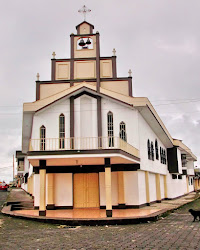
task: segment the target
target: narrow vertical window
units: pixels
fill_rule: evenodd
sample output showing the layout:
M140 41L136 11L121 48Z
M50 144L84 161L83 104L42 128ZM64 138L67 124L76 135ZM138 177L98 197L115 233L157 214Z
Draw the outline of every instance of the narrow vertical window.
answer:
M166 164L166 153L164 149L163 150L163 164Z
M156 138L155 143L155 147L156 159L159 160L159 156L158 147L158 143Z
M120 129L119 136L122 140L127 141L126 126L126 124L122 121L120 124Z
M151 157L154 162L154 146L152 141L151 143Z
M60 149L64 149L65 147L65 118L64 114L61 114L59 117L59 147Z
M160 146L160 159L161 163L163 163L163 159L162 148Z
M45 146L46 140L45 142L46 138L46 129L44 125L43 124L40 128L40 150L45 150Z
M114 136L113 121L113 114L110 110L107 115L107 121L108 137L108 143L109 147L114 147Z
M151 151L150 142L148 138L147 145L148 155L148 159L151 160Z

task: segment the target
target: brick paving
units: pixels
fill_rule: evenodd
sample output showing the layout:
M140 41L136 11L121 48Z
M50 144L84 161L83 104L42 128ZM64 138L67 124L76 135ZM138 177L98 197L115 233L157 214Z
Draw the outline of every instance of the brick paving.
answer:
M164 249L200 249L200 221L192 222L193 218L188 212L188 208L200 209L200 199L184 206L168 216L157 221L143 224L117 226L106 226L88 227L84 226L73 228L62 227L58 225L52 225L4 216L0 213L0 220L4 222L0 227L0 249L83 249ZM0 207L6 198L6 192L0 192Z

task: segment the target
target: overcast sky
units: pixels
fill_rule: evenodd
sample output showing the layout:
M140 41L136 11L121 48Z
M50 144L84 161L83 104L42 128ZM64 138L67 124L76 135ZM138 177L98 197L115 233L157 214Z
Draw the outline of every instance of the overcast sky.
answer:
M77 12L84 4L92 10L86 20L95 26L95 32L100 31L101 56L111 56L113 47L117 52L117 64L118 76L128 76L128 70L133 69L133 96L148 96L173 138L182 139L185 144L190 147L196 156L200 158L200 27L200 0L105 0L97 1L91 0L81 1L75 0L71 1L67 0L0 0L0 6L1 13L0 18L0 47L1 51L0 70L0 180L10 181L12 177L12 156L16 150L21 150L22 118L22 106L24 102L31 102L35 100L35 83L37 71L41 76L40 80L50 80L52 51L56 51L56 58L70 58L70 34L76 32L75 26L83 21L83 16Z

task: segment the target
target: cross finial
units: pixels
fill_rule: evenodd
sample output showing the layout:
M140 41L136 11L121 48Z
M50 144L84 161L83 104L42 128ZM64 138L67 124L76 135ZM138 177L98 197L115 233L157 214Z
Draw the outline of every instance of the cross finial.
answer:
M40 81L40 76L38 72L36 76L37 81Z
M89 9L84 5L79 11L78 9L78 12L83 14L84 16L84 21L86 21L86 14L92 11Z
M130 68L128 72L130 78L131 76L132 78L132 72Z
M54 52L52 53L53 59L55 59L56 53Z
M113 56L116 56L116 49L114 47L113 49L112 53L113 51Z

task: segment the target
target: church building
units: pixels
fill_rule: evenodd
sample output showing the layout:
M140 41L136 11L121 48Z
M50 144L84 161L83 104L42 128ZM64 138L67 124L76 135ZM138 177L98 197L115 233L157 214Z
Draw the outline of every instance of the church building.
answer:
M130 69L128 77L117 77L115 48L112 57L100 56L100 34L94 31L94 26L85 21L76 26L77 34L70 34L71 48L71 55L69 59L57 59L55 52L51 61L51 81L40 81L38 73L36 84L36 101L24 104L23 109L22 152L29 170L27 181L21 186L34 197L34 207L39 210L39 215L45 216L48 209L65 209L88 208L106 209L106 217L112 217L112 209L120 209L137 208L149 205L154 202L160 202L165 199L172 199L186 194L194 190L193 180L194 176L194 162L197 158L181 140L173 139L149 100L144 97L135 97L132 91L132 78Z

